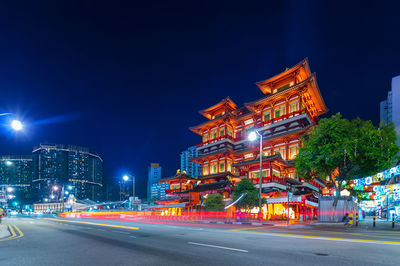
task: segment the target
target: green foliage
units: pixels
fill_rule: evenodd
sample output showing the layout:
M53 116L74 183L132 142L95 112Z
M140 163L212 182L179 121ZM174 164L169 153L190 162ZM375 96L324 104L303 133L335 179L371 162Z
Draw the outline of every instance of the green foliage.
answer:
M236 201L243 193L247 193L246 194L240 201L235 204L239 208L250 209L254 207L258 206L259 202L258 193L257 189L250 179L246 178L245 178L236 186L234 191L233 194L233 200Z
M209 194L205 204L205 210L214 211L220 211L224 210L225 206L222 195L218 193L214 194Z
M395 143L397 138L393 123L383 126L379 129L374 126L371 121L364 121L359 118L350 121L341 117L341 113L338 113L329 118L321 119L317 127L313 128L310 134L305 134L302 139L304 145L300 149L295 161L297 174L307 179L318 177L324 180L331 179L334 171L337 173L335 187L339 194L342 188L342 182L356 178L368 176L387 168L391 167L398 159L397 155L399 148Z

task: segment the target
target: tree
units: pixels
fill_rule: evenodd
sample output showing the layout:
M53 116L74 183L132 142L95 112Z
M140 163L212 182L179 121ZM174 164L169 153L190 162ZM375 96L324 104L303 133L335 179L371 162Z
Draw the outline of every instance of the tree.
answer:
M205 210L214 211L220 211L224 210L225 206L225 203L223 202L223 198L221 194L217 193L208 195L205 205Z
M301 147L295 161L297 174L303 177L307 180L317 177L332 183L336 191L336 196L334 202L334 207L336 207L341 192L345 183L352 179L368 176L387 168L391 167L398 159L397 155L399 148L395 143L397 138L393 123L386 126L382 125L380 129L376 128L371 121L364 121L359 118L350 121L341 117L341 113L338 113L328 118L321 119L318 125L311 130L308 134L303 135L302 139L303 147Z
M233 193L233 201L235 201L244 193L246 193L244 197L239 201L235 205L239 208L250 209L254 207L258 206L259 201L258 197L258 193L257 189L250 179L246 178L239 182L235 189Z

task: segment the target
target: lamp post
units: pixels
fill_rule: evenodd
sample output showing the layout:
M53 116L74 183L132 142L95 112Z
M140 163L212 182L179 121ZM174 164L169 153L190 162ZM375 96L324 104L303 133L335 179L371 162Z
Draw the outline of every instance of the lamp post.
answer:
M255 141L257 138L258 137L260 141L259 140L259 217L261 220L261 216L260 214L263 212L261 211L262 205L262 147L263 137L256 129L249 134L248 139L251 141ZM267 221L268 219L268 213L267 215Z
M132 178L132 210L133 208L133 202L135 198L135 177L132 175L125 174L122 178L124 182L129 181L130 177ZM129 197L129 192L128 195Z

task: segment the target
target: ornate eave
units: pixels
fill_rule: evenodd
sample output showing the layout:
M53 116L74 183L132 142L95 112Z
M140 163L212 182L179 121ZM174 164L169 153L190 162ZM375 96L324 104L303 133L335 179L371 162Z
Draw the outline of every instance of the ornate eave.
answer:
M308 62L308 58L306 58L294 66L290 68L288 68L284 71L279 74L272 77L266 80L258 82L256 82L256 84L264 94L268 94L272 93L275 84L278 84L283 81L291 79L296 80L302 81L311 75L311 74Z
M227 112L228 111L232 111L237 109L237 106L230 98L229 96L218 103L206 109L205 109L198 112L210 120L212 119L214 115L218 114L221 110L221 112L223 111Z

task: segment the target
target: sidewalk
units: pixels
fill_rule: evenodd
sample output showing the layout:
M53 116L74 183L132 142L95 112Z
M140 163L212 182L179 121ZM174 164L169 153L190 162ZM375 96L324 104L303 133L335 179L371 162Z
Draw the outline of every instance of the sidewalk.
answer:
M1 225L0 223L0 239L3 238L7 237L11 235L8 229L8 227L4 222L3 220Z
M369 217L367 217L363 220L358 222L360 223L356 227L355 222L354 222L352 226L348 226L348 225L345 226L343 222L339 223L322 223L316 222L312 224L311 225L315 227L330 228L348 228L364 230L376 230L376 231L380 230L389 231L400 231L400 223L396 221L394 228L392 228L392 222L385 219L376 219L375 226L374 228L373 225L373 219Z

